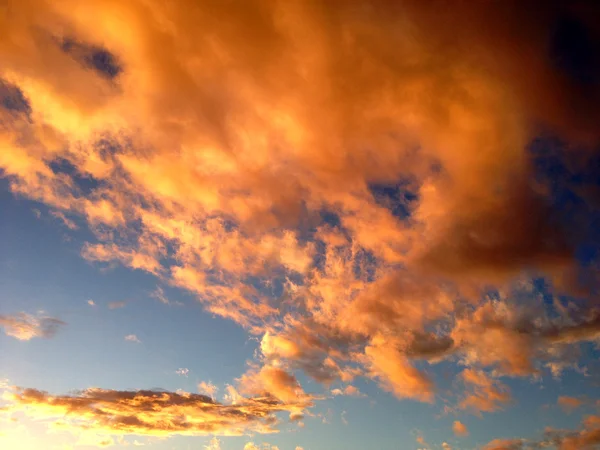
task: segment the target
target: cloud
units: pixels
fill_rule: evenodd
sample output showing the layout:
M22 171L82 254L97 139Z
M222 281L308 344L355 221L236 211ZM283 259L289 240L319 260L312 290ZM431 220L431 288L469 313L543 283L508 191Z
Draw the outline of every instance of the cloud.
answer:
M575 397L563 396L559 396L557 402L560 407L567 412L571 412L579 407L584 404L584 400Z
M95 302L93 300L89 299L87 302L87 304L93 307L96 306Z
M310 402L312 398L305 393L294 375L282 368L266 365L257 370L252 369L241 377L239 381L242 391L255 395L260 394L266 394L271 395L283 402L289 403Z
M204 448L206 450L220 450L221 448L221 444L220 446L221 441L218 438L214 437L210 440L209 445L205 445Z
M199 383L197 387L198 391L202 394L208 395L209 397L214 398L215 396L218 391L218 387L213 384L209 381L210 382L205 382L203 381Z
M52 211L50 214L54 217L60 220L68 229L73 230L77 230L79 227L74 221L66 217L63 212L57 211Z
M108 308L111 309L119 309L125 307L127 302L123 301L114 301L108 303Z
M190 371L186 368L178 368L175 373L181 376L183 376L187 377Z
M141 343L141 340L134 334L129 334L131 335L126 335L124 339L127 341L133 342L136 343Z
M464 409L469 410L478 415L482 412L492 412L501 409L512 400L510 391L506 385L492 378L484 372L471 369L464 369L461 375L465 385L465 395L458 405L458 409Z
M600 416L591 415L586 417L583 421L578 430L560 430L549 428L545 429L544 437L537 440L509 439L495 439L484 446L482 450L530 450L541 448L555 448L559 450L591 450L597 447L600 442Z
M519 439L495 439L484 446L482 450L524 450L524 441Z
M455 435L461 437L468 436L469 432L467 428L462 422L458 421L454 421L453 424L452 428Z
M339 396L343 395L348 396L353 396L360 397L365 395L361 393L359 389L352 385L348 385L342 389L337 388L331 390L331 394L334 396Z
M33 315L23 312L12 315L0 315L0 325L4 330L5 334L23 341L27 341L36 337L45 338L52 338L56 333L66 323L58 319L47 316L42 313Z
M380 380L384 389L391 391L395 396L401 399L406 398L428 402L432 402L434 397L434 387L428 376L411 365L407 359L403 356L395 345L393 341L387 341L385 338L381 337L374 340L373 344L365 348L365 353L369 363L372 376Z
M297 403L283 403L271 397L244 398L239 396L235 403L225 404L219 403L204 395L163 391L121 391L91 388L70 396L51 395L35 389L14 388L3 395L7 405L2 411L2 415L22 414L34 420L43 420L49 423L60 424L69 429L77 430L81 429L109 435L129 435L167 437L178 435L201 435L236 436L248 433L277 433L278 414L301 410L303 406Z
M193 1L159 2L49 1L14 2L2 16L1 77L12 106L0 109L0 170L14 193L49 206L57 217L91 229L91 239L80 248L83 259L108 268L120 265L156 276L158 283L189 291L208 313L232 320L261 341L256 364L243 379L250 392L268 392L284 403L307 398L295 374L301 372L327 387L367 376L401 400L433 402L439 393L428 365L448 361L466 366L456 385L467 389L458 395L458 408L487 413L504 407L511 396L501 377L533 377L574 364L572 348L599 337L600 315L592 304L549 313L533 287L512 288L533 276L545 277L554 285L553 294L574 293L580 270L574 256L586 234L585 222L574 221L553 195L556 182L542 180L530 145L541 125L565 141L564 166L583 168L596 152L587 148L598 143L598 91L572 84L547 57L547 37L562 9L552 4L541 12L485 2L457 7L445 18L428 2L374 2L311 6L251 1L230 8L213 1L209 13ZM41 319L20 318L21 332L3 315L4 328L15 335L34 337ZM159 287L152 296L164 304L173 304ZM103 64L94 64L93 52L101 53ZM134 334L124 339L139 342Z

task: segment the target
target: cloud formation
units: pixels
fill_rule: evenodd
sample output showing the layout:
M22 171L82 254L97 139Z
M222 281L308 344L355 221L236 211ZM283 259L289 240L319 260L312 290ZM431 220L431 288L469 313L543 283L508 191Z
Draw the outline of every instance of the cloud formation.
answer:
M594 303L578 301L591 295L574 254L589 232L552 197L555 184L542 178L530 144L544 126L565 142L564 165L575 171L586 166L598 141L598 90L592 86L584 92L556 68L547 52L549 31L563 10L585 18L585 11L551 2L541 11L483 2L457 6L442 18L437 3L364 1L342 4L254 0L227 6L218 1L136 1L12 0L0 13L0 76L9 107L0 109L0 169L15 194L47 204L66 225L86 223L95 237L81 247L81 257L93 264L110 267L118 264L156 276L161 282L191 292L209 313L234 321L260 340L257 359L240 382L253 395L268 392L284 404L306 400L297 371L326 386L352 382L357 377L367 377L399 399L433 403L440 394L430 366L446 360L466 366L454 382L466 389L454 398L455 408L479 413L498 411L512 400L502 377L536 377L550 371L554 376L573 363L571 349L600 337L600 312ZM6 333L24 339L52 333L58 322L21 316L1 318ZM548 279L554 304L549 309L533 278ZM160 287L153 295L162 303L171 304ZM558 294L580 296L570 305ZM134 334L124 339L140 343Z
M39 313L34 315L22 312L12 315L0 315L0 327L4 328L4 333L19 340L27 341L37 337L44 338L51 338L56 334L60 327L66 323L56 318L47 316L43 313Z
M544 434L544 437L538 440L510 439L497 439L490 442L484 446L482 450L534 450L542 448L555 448L558 450L594 450L600 443L600 416L590 415L584 419L579 429L575 430L559 430L551 428L547 428Z
M72 429L83 429L109 435L140 435L165 437L177 435L216 435L223 436L242 435L248 433L276 433L279 420L277 414L302 411L308 403L283 403L272 397L244 398L238 395L235 402L228 404L219 403L204 395L187 393L178 393L163 391L120 391L91 388L71 396L56 396L34 389L14 388L4 393L3 398L8 404L2 411L2 415L11 415L20 412L33 419L46 421Z

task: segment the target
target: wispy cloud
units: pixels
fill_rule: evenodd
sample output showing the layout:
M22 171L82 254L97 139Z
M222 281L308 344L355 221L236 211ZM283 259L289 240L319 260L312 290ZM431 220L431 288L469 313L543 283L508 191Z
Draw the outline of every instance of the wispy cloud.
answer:
M181 376L183 376L187 377L190 371L186 368L178 368L175 373Z
M123 308L126 306L127 302L125 301L114 301L108 303L108 308L112 310L113 309L118 309Z

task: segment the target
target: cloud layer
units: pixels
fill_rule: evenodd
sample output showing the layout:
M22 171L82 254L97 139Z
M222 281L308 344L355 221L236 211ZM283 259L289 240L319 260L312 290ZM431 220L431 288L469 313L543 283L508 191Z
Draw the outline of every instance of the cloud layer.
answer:
M108 435L142 435L167 437L177 435L241 435L249 433L276 433L279 420L276 413L284 412L288 413L301 411L310 403L282 403L272 397L252 398L237 397L235 402L230 404L219 403L204 395L187 393L176 393L164 391L120 391L91 388L72 396L56 396L34 389L14 388L4 393L3 398L8 404L3 409L4 414L24 413L29 418L48 421L63 428L82 429Z
M596 157L599 94L596 84L578 84L547 50L560 52L551 31L563 13L586 22L586 4L568 6L551 1L544 10L487 2L458 6L440 16L438 3L365 1L336 4L293 1L206 2L13 0L0 13L0 51L3 107L0 111L0 168L15 194L44 203L70 230L85 222L95 239L82 245L81 257L102 267L119 265L153 274L162 282L191 292L209 313L233 320L261 341L256 358L239 382L252 395L268 392L285 405L306 398L298 373L352 396L352 379L368 378L399 399L435 403L441 395L430 367L442 361L457 363L456 385L465 388L449 399L448 411L493 412L508 406L513 398L502 377L556 376L576 364L577 347L600 337L600 311L595 301L596 265L581 266L577 252L593 238L584 214L598 207L597 191L577 177ZM50 333L59 322L25 316L1 317L5 331L21 340ZM88 398L128 408L137 394L95 390L59 402L89 405ZM208 409L204 397L149 394L147 401L177 415L175 401ZM536 149L534 139L545 132L566 143L560 149ZM548 180L542 162L558 157L565 177ZM586 206L570 211L557 195L560 186ZM50 401L47 395L25 390L14 398L19 402ZM174 432L199 431L204 424L172 422ZM209 421L206 428L245 430L228 415L222 428ZM169 304L160 288L155 297ZM133 333L124 339L140 342ZM468 432L455 426L457 436Z

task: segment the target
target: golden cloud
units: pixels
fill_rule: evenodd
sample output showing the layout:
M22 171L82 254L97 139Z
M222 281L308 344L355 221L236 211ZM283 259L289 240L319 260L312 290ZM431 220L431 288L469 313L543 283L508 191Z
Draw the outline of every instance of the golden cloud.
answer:
M33 315L23 312L12 315L0 315L0 327L4 328L4 333L19 340L27 341L35 337L48 338L53 337L61 326L66 323L56 318L47 316L42 313Z
M219 403L204 395L181 392L153 391L120 391L91 388L73 395L56 396L34 389L14 388L4 393L3 398L7 404L2 411L5 416L19 412L32 419L41 419L71 429L83 429L106 435L142 435L155 436L194 435L242 435L248 433L277 433L278 414L282 412L288 413L301 411L311 403L284 403L273 397L237 398L235 402L228 404Z

